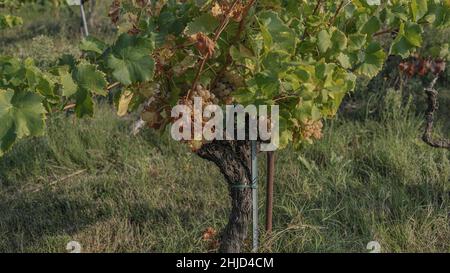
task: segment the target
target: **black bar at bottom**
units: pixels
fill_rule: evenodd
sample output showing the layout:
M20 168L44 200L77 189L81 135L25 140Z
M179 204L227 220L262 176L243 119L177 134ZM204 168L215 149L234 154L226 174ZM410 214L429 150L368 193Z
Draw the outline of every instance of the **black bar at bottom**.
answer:
M307 272L325 270L344 270L373 271L384 272L388 269L392 269L395 265L400 266L403 272L410 269L417 270L422 267L430 272L434 266L444 268L448 265L450 254L0 254L0 260L2 267L7 268L8 263L16 271L22 267L30 267L35 271L41 268L47 272L53 270L61 272L69 271L84 272L98 270L104 272L110 270L121 272L133 272L137 271L148 272L282 272Z

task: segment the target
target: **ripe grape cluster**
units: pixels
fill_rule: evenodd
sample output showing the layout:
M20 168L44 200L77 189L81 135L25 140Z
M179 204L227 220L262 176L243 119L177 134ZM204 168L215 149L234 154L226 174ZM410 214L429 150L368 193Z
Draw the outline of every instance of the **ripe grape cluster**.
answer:
M318 140L322 138L322 132L323 124L321 120L314 121L314 120L309 119L302 122L300 130L301 130L301 134L302 138L308 141Z
M211 92L201 84L198 84L194 90L190 93L190 96L189 101L191 101L192 102L194 97L199 97L202 99L203 103L203 108L209 105L216 104L220 103L219 102L219 101L215 94Z
M206 141L202 136L202 140L194 140L194 127L195 117L201 117L202 127L212 118L206 118L203 116L203 112L206 107L212 105L217 105L219 102L218 98L211 92L201 84L198 84L188 95L180 99L179 104L187 106L190 110L191 115L190 119L191 135L190 140L185 140L189 145L194 152L201 148ZM201 109L194 107L194 100L195 96L201 98L202 104ZM185 128L189 125L184 125Z
M235 4L233 9L231 11L232 5L232 1L228 0L224 0L220 1L217 1L213 6L211 9L211 12L214 17L223 18L226 14L230 13L230 16L234 21L239 22L242 20L242 16L244 11L244 6L241 2L235 3Z
M220 101L224 102L224 104L229 105L233 103L233 99L231 95L231 93L235 90L234 85L226 78L224 77L220 79L212 90L213 93L218 97Z

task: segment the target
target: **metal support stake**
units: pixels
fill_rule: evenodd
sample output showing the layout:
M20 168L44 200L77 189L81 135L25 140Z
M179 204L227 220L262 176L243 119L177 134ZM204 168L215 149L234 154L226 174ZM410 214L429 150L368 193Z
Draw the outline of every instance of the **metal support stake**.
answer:
M82 21L85 34L86 37L90 36L89 35L88 27L86 19L86 17L84 9L84 0L81 0L80 2L80 6Z
M273 151L269 151L271 152L267 152L267 179L266 200L266 229L267 233L271 233L272 231L272 226L273 204L273 191L274 185L275 163L275 155Z
M257 162L257 141L252 139L251 144L251 149L252 171L252 198L253 220L253 252L257 252L258 250L258 238L259 234L258 233L258 194L257 179L258 175L257 170L258 167Z

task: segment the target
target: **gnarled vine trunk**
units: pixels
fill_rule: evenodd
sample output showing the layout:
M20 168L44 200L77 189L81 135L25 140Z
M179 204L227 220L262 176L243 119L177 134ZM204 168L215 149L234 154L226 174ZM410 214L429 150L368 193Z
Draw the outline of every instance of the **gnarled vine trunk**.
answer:
M249 223L251 218L252 205L251 184L251 150L249 141L213 141L213 142L203 145L201 149L196 152L201 157L216 164L225 178L229 188L231 200L231 210L228 223L222 233L221 237L220 252L229 253L238 253L242 251L243 244L247 236Z
M434 139L432 135L433 134L434 118L435 113L438 109L438 92L434 87L438 80L438 76L435 77L427 88L424 89L427 95L428 101L428 107L426 113L426 125L424 133L422 137L423 141L429 145L436 148L443 148L450 149L450 139Z

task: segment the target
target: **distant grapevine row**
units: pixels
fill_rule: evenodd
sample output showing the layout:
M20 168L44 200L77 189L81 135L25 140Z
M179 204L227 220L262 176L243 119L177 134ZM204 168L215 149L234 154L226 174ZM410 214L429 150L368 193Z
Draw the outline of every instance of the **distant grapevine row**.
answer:
M22 6L26 4L47 5L51 5L55 7L58 7L63 6L67 4L66 0L0 0L0 8L12 9L21 7Z

